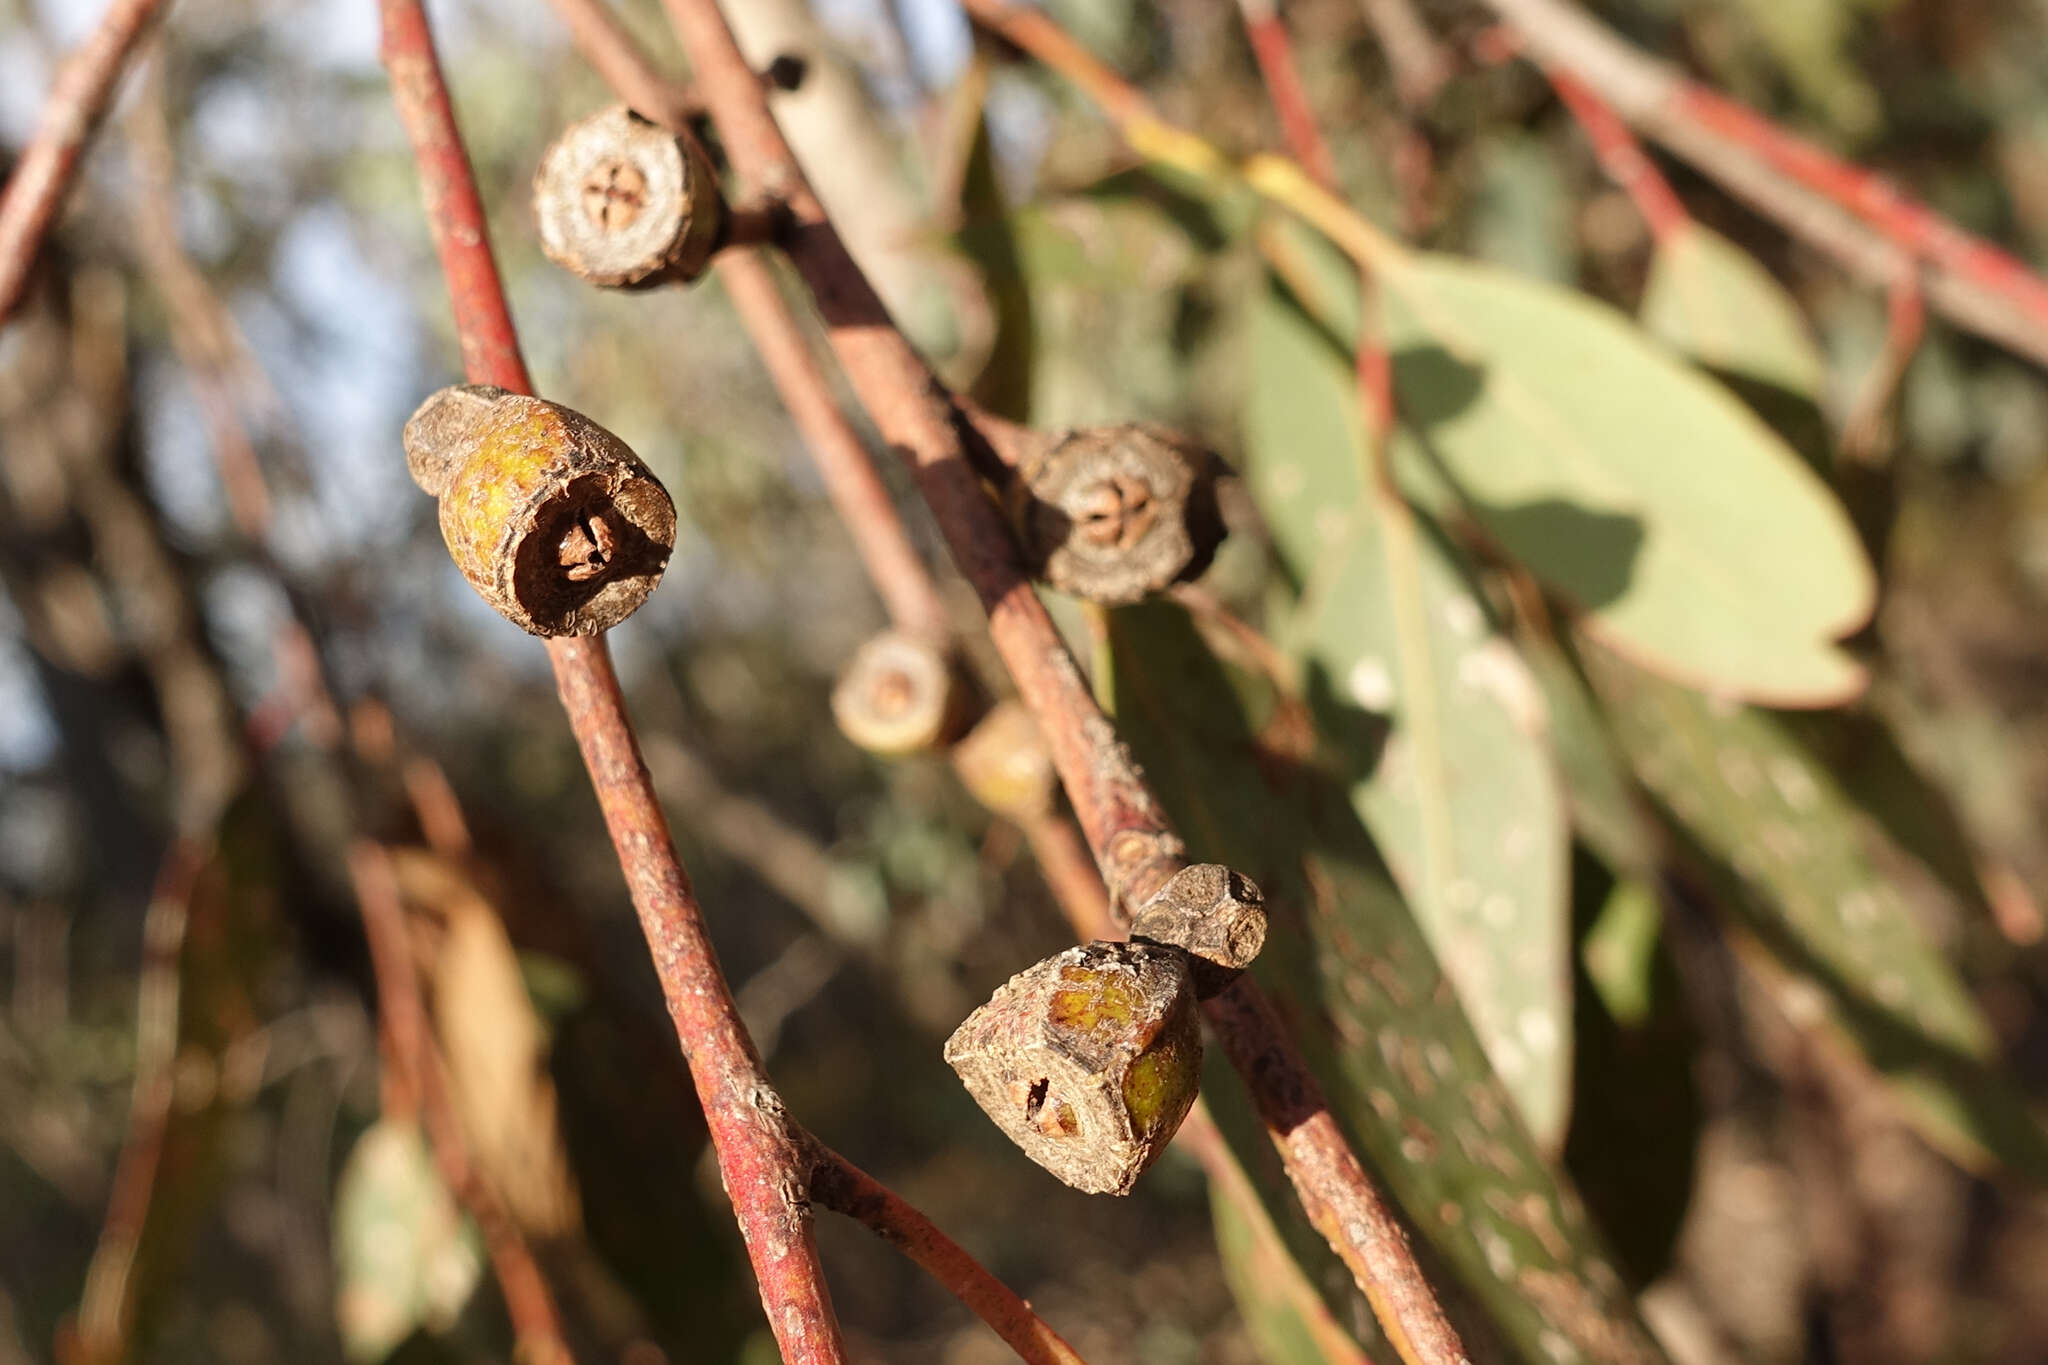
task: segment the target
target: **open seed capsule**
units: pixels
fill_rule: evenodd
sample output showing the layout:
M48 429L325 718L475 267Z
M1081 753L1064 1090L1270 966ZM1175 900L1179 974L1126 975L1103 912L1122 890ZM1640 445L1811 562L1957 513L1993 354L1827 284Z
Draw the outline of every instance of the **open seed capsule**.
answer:
M557 404L480 384L444 388L429 397L406 424L403 441L414 481L439 500L439 523L452 557L477 592L506 618L536 636L589 635L608 629L636 610L660 580L675 539L675 511L667 492L628 446L593 421Z
M1188 959L1177 947L1099 942L1063 951L1015 976L958 1027L943 1053L982 1108L1027 1155L1062 1181L1086 1192L1126 1194L1174 1135L1197 1095L1202 1046Z

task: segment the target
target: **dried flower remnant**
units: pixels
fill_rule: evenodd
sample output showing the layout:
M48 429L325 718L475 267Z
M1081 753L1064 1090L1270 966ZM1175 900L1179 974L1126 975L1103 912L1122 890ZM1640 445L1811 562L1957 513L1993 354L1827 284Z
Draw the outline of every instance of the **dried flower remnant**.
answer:
M714 174L695 146L619 104L571 125L545 152L535 177L534 210L543 249L552 260L586 281L609 287L642 287L693 279L701 274L727 227L728 214Z
M1065 1183L1089 1193L1127 1194L1178 1129L1197 1093L1201 1059L1200 1032L1187 956L1176 948L1147 944L1096 943L1064 951L1016 975L962 1023L946 1044L944 1055L981 1107L1027 1155Z
M1023 459L1009 495L1010 513L1036 574L1055 588L1106 605L1127 605L1205 570L1225 532L1215 492L1222 461L1181 434L1151 423L1077 430L1043 444Z
M660 580L675 539L675 511L667 492L628 446L596 423L560 405L482 385L458 385L433 393L408 420L403 437L409 467L417 484L438 499L442 533L455 562L482 597L506 618L536 636L591 635L609 629L637 609Z

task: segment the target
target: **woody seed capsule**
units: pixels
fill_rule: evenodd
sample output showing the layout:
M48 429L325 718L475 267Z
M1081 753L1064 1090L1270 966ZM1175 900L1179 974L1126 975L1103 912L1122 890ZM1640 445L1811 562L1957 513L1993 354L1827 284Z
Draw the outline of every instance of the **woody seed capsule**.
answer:
M943 1053L980 1106L1026 1154L1062 1181L1085 1192L1127 1194L1178 1129L1197 1093L1201 1060L1200 1032L1186 954L1175 948L1152 944L1100 942L1064 951L1013 977L956 1029Z
M877 634L858 649L833 689L830 706L842 732L859 747L887 757L931 749L952 739L962 725L965 702L951 663L940 649L910 635L891 630Z
M1194 578L1207 567L1225 532L1214 488L1222 461L1181 434L1159 425L1138 423L1074 431L1046 444L1023 460L1009 496L1010 512L1034 572L1053 587L1105 605L1128 605L1177 581Z
M560 405L482 385L458 385L431 394L405 425L404 446L414 481L438 499L441 531L456 564L484 600L521 628L540 636L597 634L636 611L658 582L675 541L675 512L667 492L628 446L588 418Z
M544 154L535 178L534 210L544 252L558 264L590 282L609 287L637 287L694 279L704 270L728 217L714 173L692 144L619 105L571 125Z
M1057 779L1045 739L1027 709L1015 700L1005 700L993 707L952 750L956 769L969 792L989 810L1020 822L1042 814L1052 807Z

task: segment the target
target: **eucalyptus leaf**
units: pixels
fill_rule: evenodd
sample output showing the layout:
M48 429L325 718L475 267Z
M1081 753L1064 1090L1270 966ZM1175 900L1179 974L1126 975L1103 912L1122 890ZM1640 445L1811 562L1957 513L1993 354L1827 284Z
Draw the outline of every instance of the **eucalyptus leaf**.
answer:
M1129 741L1197 857L1226 862L1260 882L1273 923L1265 952L1252 970L1289 1023L1364 1158L1519 1357L1538 1365L1661 1360L1577 1194L1542 1154L1489 1065L1476 1034L1341 786L1259 744L1238 689L1176 605L1154 604L1111 613L1107 667L1097 676Z
M1747 699L1794 706L1834 704L1862 690L1865 671L1833 642L1865 622L1874 604L1875 577L1847 516L1823 484L1779 437L1723 388L1672 358L1613 310L1589 297L1452 258L1414 252L1383 280L1384 320L1409 458L1439 465L1489 537L1583 613L1587 631L1636 662L1671 678Z
M1797 1012L1821 1014L1854 1043L1904 1100L1903 1111L1930 1141L1966 1165L1981 1169L1996 1160L2037 1180L2048 1180L2048 1133L2016 1083L1997 1066L1992 1031L1955 969L1927 938L1901 894L1873 865L1864 840L1874 836L1836 781L1769 713L1711 700L1590 649L1583 655L1637 775L1682 829L1762 947L1797 986L1789 995Z
M1449 552L1406 511L1375 493L1353 368L1309 320L1275 291L1265 293L1251 317L1251 386L1246 415L1248 476L1279 550L1302 588L1279 633L1283 646L1304 672L1307 692L1349 780L1356 806L1386 857L1529 1127L1548 1151L1562 1143L1570 1103L1571 1021L1566 807L1547 746L1543 695Z
M483 1269L481 1246L439 1175L419 1127L413 1123L385 1118L364 1132L351 1150L336 1192L333 1217L337 1316L345 1351L352 1361L371 1362L384 1359L417 1330L441 1331L452 1325L478 1283Z
M1690 222L1658 240L1640 307L1641 322L1653 334L1707 368L1819 402L1826 367L1814 335L1791 296L1756 259L1710 229Z

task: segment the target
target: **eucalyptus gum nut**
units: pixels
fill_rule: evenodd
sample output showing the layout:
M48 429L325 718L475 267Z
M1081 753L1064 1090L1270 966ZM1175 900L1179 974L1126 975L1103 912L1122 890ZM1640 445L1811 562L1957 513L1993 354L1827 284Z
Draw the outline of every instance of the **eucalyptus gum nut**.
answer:
M703 272L728 217L715 175L693 145L619 104L569 126L545 152L535 176L534 211L543 250L550 259L587 281L609 287L632 287L693 279Z
M1217 457L1181 434L1157 424L1135 423L1073 431L1048 443L1024 460L1009 493L1010 514L1035 574L1055 588L1106 605L1129 605L1176 582L1196 577L1208 566L1225 532L1216 494L1217 477L1228 470Z
M878 755L895 756L924 751L951 740L962 724L965 701L950 661L942 651L924 640L894 630L881 632L863 644L849 662L832 692L831 705L838 727L855 744Z
M1198 991L1205 999L1228 980L1204 969L1212 966L1232 975L1249 966L1263 948L1267 929L1262 893L1252 881L1220 864L1194 864L1181 868L1136 912L1131 925L1132 936L1179 947L1197 959Z
M596 423L560 405L486 386L446 388L429 397L408 421L404 437L409 468L422 488L438 496L441 531L453 559L480 596L513 623L538 636L589 635L608 629L636 610L657 584L673 547L676 515L667 493L628 446Z
M956 768L969 792L989 810L1016 820L1041 815L1052 807L1056 778L1049 750L1039 728L1027 709L1014 700L1006 700L993 707L952 750Z
M1063 951L1015 976L956 1029L943 1053L979 1105L1028 1156L1065 1183L1089 1193L1126 1194L1173 1137L1196 1097L1202 1054L1199 1023L1187 956L1176 948L1152 944L1099 942Z

